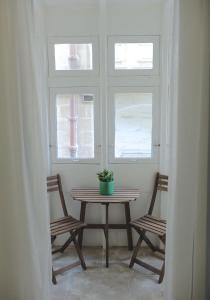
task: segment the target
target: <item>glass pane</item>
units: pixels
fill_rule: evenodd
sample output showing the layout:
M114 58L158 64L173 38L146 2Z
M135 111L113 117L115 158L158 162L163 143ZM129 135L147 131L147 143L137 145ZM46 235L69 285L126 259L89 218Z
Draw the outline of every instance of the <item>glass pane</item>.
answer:
M56 44L54 45L55 55L55 69L58 70L91 70L93 69L92 62L92 44Z
M152 152L152 93L116 93L115 96L115 158L151 158Z
M128 69L126 70L132 69L130 70L147 69L152 69L153 67L153 43L116 43L115 46L115 69L119 70Z
M94 158L94 96L91 94L60 94L62 95L57 95L56 100L57 129L57 157L60 158L71 158L69 159L79 158L83 159L88 158Z

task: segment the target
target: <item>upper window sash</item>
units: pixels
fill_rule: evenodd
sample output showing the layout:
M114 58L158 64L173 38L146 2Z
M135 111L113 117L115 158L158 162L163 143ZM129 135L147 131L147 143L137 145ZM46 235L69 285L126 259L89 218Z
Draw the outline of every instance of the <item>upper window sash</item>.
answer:
M97 75L99 70L98 57L98 41L96 37L50 37L48 40L48 46L49 68L49 76L90 76Z
M109 36L108 39L108 63L109 75L114 76L119 76L124 75L124 76L147 75L159 75L159 36Z

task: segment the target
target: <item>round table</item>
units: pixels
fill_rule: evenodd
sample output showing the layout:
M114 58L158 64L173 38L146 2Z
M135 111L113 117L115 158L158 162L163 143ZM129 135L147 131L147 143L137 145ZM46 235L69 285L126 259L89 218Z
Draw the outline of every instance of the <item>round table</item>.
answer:
M106 243L106 267L110 266L109 265L109 229L126 229L127 233L128 245L128 250L133 250L132 231L130 224L131 219L130 216L130 202L135 200L139 197L140 193L138 189L124 188L116 188L114 193L111 195L100 195L98 188L74 188L71 192L72 198L77 201L81 201L80 220L81 222L85 222L85 216L86 208L87 204L99 203L105 206L106 217L105 220L105 224L87 224L85 228L81 230L78 237L78 241L81 248L82 248L83 234L83 230L87 228L90 229L103 229L104 231ZM125 224L109 224L109 204L123 204L125 209Z

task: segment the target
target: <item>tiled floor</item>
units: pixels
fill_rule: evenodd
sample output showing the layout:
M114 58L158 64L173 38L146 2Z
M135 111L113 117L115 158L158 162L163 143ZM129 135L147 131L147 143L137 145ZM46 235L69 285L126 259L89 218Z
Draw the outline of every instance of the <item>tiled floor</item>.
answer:
M105 269L105 263L104 250L101 248L85 248L83 250L87 267L87 271L83 271L80 266L57 276L57 285L52 287L52 300L163 300L163 284L159 285L157 282L157 276L139 266L135 265L133 269L129 269L128 266L131 254L126 248L112 248L110 251L110 267ZM74 262L77 258L73 249L72 248L66 251L65 255L61 257L59 253L55 258L53 262L55 269L67 264L71 261ZM152 262L155 266L159 266L159 260L151 255L149 251L145 249L141 254L145 256L145 260Z

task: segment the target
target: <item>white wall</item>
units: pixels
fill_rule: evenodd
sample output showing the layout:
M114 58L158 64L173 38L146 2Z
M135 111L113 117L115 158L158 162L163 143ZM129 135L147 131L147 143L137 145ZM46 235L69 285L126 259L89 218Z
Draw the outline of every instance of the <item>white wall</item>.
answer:
M106 46L106 35L159 35L162 39L162 28L164 0L138 0L132 0L128 1L122 0L91 0L67 1L49 0L46 9L46 23L48 36L81 36L92 35L100 37L101 54ZM138 217L146 212L151 193L154 176L154 172L159 169L159 163L147 164L132 164L108 165L107 153L103 152L100 165L94 165L52 164L52 173L59 172L63 179L66 199L70 199L70 191L72 187L84 186L97 186L96 172L106 166L110 168L115 172L116 185L136 187L140 187L142 192L140 199L131 205L131 211L132 217ZM104 211L98 204L87 209L87 221L94 222L100 222L104 217ZM103 233L100 231L91 231L86 231L85 238L85 243L89 245L101 245L103 238ZM110 234L111 244L120 245L126 243L126 235L124 231L120 232L116 231ZM121 206L116 206L111 208L111 216L112 222L120 222L124 221L124 212ZM104 84L106 71L105 69L98 82L103 94L101 97L102 109L106 108L107 86ZM78 218L80 208L79 203L70 200L68 205L73 215ZM49 87L59 86L60 81L49 77ZM107 128L103 127L102 121L103 135L102 146L107 143ZM52 212L55 217L58 214L59 210L57 205L53 201ZM66 86L70 82L66 80Z

